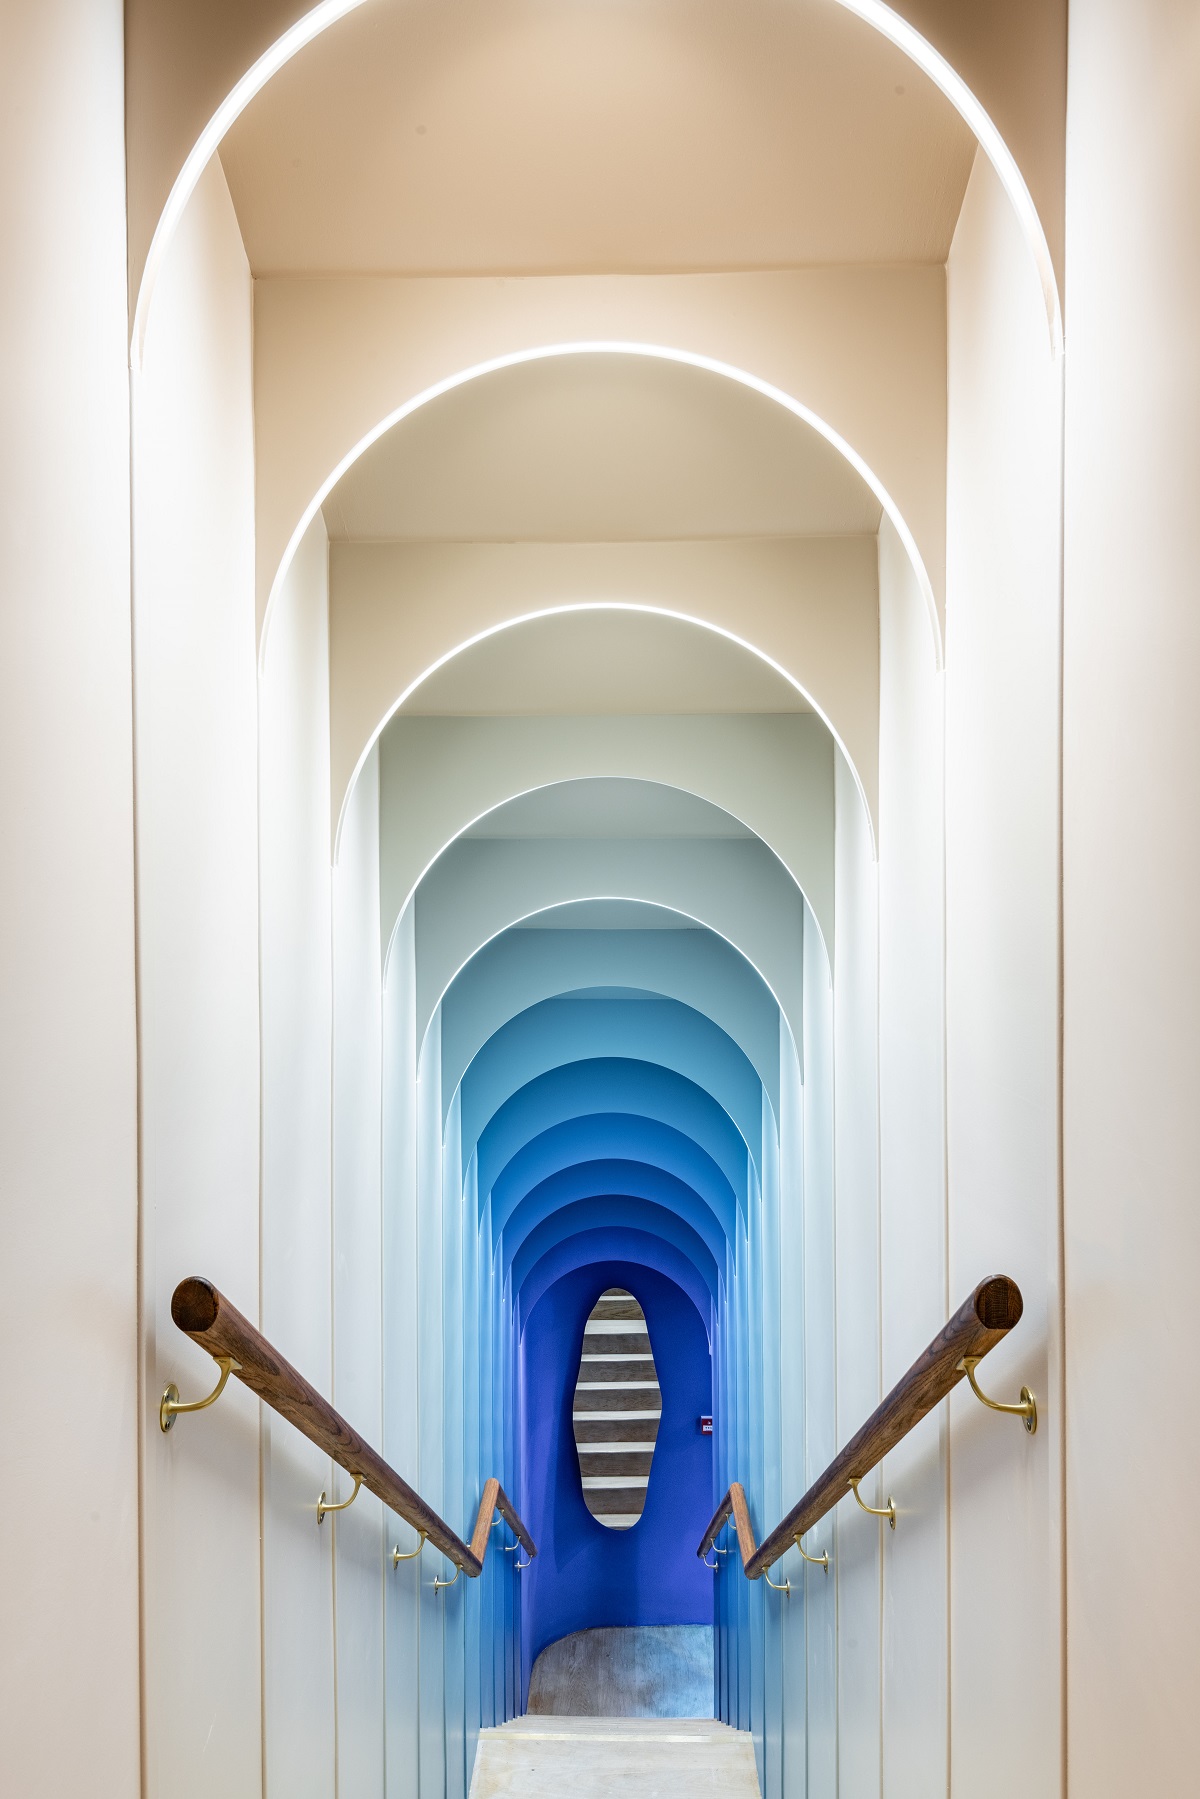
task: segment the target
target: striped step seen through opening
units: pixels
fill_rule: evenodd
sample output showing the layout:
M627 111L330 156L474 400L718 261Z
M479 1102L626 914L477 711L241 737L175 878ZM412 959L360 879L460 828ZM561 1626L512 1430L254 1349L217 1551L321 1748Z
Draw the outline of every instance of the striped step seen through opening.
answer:
M643 1510L661 1415L661 1393L644 1315L638 1301L624 1289L608 1289L600 1296L587 1320L573 1405L573 1424L585 1505L601 1525L624 1530L637 1523Z

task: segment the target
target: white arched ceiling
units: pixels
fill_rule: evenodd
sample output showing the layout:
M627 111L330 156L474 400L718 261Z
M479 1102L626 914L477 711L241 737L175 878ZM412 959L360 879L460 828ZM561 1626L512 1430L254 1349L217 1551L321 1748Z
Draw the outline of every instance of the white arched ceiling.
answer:
M291 72L296 55L363 0L260 0L252 7L230 0L181 0L167 9L156 0L128 0L125 10L130 312L137 349L153 290L154 272L205 162L272 77ZM924 77L945 96L979 139L998 171L1041 272L1051 323L1060 317L1055 269L1061 274L1065 123L1066 0L979 0L969 8L934 0L830 0L829 6L795 0L790 10L776 9L776 31L764 33L770 51L779 49L779 23L845 8L902 52L901 70L917 79L892 81L892 98L909 102L900 112L910 114ZM658 19L649 19L663 49L676 55L664 81L645 55L630 59L655 101L659 143L673 141L661 129L660 109L677 84L677 47ZM813 65L821 78L817 99L836 92L835 70L821 67L820 44L809 43L798 67L782 68L791 83ZM730 101L757 91L753 82L735 77L704 119L727 124ZM472 34L469 75L493 44L498 7L490 7L487 34ZM419 12L413 5L370 8L370 14L402 18ZM428 149L429 125L412 123L413 149ZM749 39L755 22L741 6L729 9ZM513 9L518 25L528 38L529 8ZM861 39L855 62L871 64L870 45ZM445 86L445 68L433 62L434 89ZM699 9L691 5L686 18L694 42ZM747 191L760 191L762 171L757 169ZM698 99L703 107L712 99L700 81ZM340 47L337 33L318 52ZM308 60L320 75L323 61L310 53ZM805 115L788 90L793 115ZM854 93L841 110L853 117ZM786 191L794 211L797 182ZM236 146L226 143L226 154L236 163ZM588 74L596 76L601 65L591 58ZM436 9L443 29L449 8ZM763 121L754 117L752 138Z
M324 508L330 551L332 804L336 815L376 731L395 708L467 712L785 711L810 701L842 741L870 804L874 794L878 716L877 500L847 462L815 431L761 395L704 371L644 357L581 356L508 368L447 394L401 423L370 449L330 494ZM529 627L464 651L463 646L517 619L581 608L575 622ZM787 676L782 680L733 644L725 648L712 633L747 641ZM702 621L707 632L650 621L649 611ZM643 610L599 621L581 610L607 605ZM530 671L540 662L549 671L540 693L531 691Z
M834 902L834 746L823 726L809 713L756 718L500 719L397 719L383 738L380 757L380 850L381 928L384 945L418 883L451 843L467 833L478 839L519 836L756 837L763 842L809 899L827 941L832 941Z
M364 452L403 420L467 382L552 358L606 355L659 359L738 383L785 409L839 449L890 517L917 571L940 660L945 548L945 283L940 267L892 269L809 269L778 274L406 281L372 278L260 281L256 285L256 547L261 638L293 554L317 511Z
M610 0L603 6L564 5L561 0L403 0L403 4L373 5L282 71L232 129L222 151L253 267L299 273L342 268L377 274L580 272L606 266L627 271L791 267L812 263L945 261L975 146L956 111L882 36L822 0Z

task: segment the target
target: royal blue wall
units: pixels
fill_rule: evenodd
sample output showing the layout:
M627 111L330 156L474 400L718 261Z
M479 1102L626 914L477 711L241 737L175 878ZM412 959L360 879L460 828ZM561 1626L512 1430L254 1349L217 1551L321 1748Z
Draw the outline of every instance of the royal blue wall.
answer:
M532 1307L521 1340L522 1512L539 1547L539 1555L522 1578L524 1692L532 1663L543 1646L578 1629L612 1625L713 1623L712 1577L694 1554L713 1507L712 1439L700 1433L699 1417L712 1412L712 1371L707 1327L691 1298L668 1276L640 1264L614 1259L579 1268L555 1282ZM593 1520L584 1503L572 1427L572 1405L586 1320L600 1293L613 1285L629 1290L643 1306L660 1382L663 1412L642 1519L628 1531L614 1531Z

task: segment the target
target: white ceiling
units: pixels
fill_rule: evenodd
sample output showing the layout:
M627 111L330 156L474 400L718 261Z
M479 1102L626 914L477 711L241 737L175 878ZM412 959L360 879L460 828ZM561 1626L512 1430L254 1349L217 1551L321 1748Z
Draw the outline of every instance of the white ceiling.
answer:
M655 783L635 780L600 778L562 782L519 797L492 811L463 835L483 839L634 839L693 838L750 839L755 834L725 811L687 792Z
M945 98L890 43L832 0L371 0L316 38L275 76L235 123L221 150L253 272L508 273L758 268L841 262L945 261L969 171L975 142Z
M713 631L659 614L605 609L567 611L504 629L461 651L417 688L403 706L407 715L689 715L805 712L811 710L796 689L759 656Z
M329 496L322 510L333 538L576 541L584 542L873 533L879 527L880 503L837 450L784 407L727 377L646 356L588 353L523 364L469 381L410 415L361 457Z

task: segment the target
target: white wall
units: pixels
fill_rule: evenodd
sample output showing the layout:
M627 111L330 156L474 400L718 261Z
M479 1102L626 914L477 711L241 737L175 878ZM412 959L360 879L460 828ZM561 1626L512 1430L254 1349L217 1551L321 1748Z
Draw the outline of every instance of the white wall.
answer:
M411 905L400 919L388 961L383 998L383 1278L387 1301L383 1310L383 1455L411 1485L420 1485L420 1459L417 1381L418 1354L417 1073L415 910ZM411 1799L419 1750L420 1681L420 1616L423 1588L428 1579L424 1555L392 1568L389 1561L385 1578L386 1771L388 1799ZM389 1516L387 1545L408 1554L417 1543L413 1530ZM432 1556L434 1569L441 1568L441 1557Z
M804 1408L805 1484L784 1500L791 1506L828 1465L837 1451L835 1142L834 1119L833 997L830 962L809 911L804 918L803 1256ZM836 1578L789 1555L787 1572L803 1592L807 1640L807 1786L810 1795L834 1795L838 1789L838 1611ZM834 1534L828 1521L804 1546L810 1555L819 1555Z
M879 864L879 1093L882 1388L887 1392L947 1320L944 1136L943 678L936 670L933 643L913 571L886 519L880 531L881 749ZM888 1799L923 1799L945 1788L947 1775L947 1546L945 1417L941 1407L908 1436L865 1487L864 1498L877 1505L894 1493L898 1517L897 1530L881 1525L884 1571L883 1642L883 1790Z
M1190 1790L1200 1755L1200 1575L1194 1550L1194 1497L1200 1485L1192 1330L1200 1240L1197 1169L1200 1164L1200 940L1196 925L1200 748L1195 695L1200 643L1195 523L1200 482L1200 115L1196 8L1186 0L1093 0L1071 10L1068 119L1064 777L1065 1052L1064 1097L1070 1788L1094 1796Z
M836 1287L836 1443L844 1445L880 1401L880 1385L878 872L873 859L867 818L848 766L839 757L835 765L835 848L834 1071ZM852 1504L840 1504L834 1519L812 1534L809 1553L829 1552L838 1590L838 1654L839 1792L842 1799L878 1799L881 1776L881 1544L879 1527Z
M16 0L2 7L0 73L0 416L0 820L5 868L0 897L0 1265L6 1272L0 1339L5 1369L5 1484L10 1510L0 1547L4 1624L0 1653L0 1738L5 1784L11 1791L131 1796L139 1784L136 1447L136 1119L133 936L128 464L123 203L122 10L118 0Z
M1005 1782L1029 1796L1058 1793L1061 1785L1061 1435L1058 1242L1058 822L1061 367L1052 353L1038 275L990 162L979 155L968 186L948 265L948 566L946 715L948 1299L955 1309L983 1277L1003 1271L1017 1280L1025 1302L1022 1322L979 1373L984 1391L1012 1401L1026 1382L1041 1401L1038 1434L988 1413L963 1385L951 1399L951 1790L976 1792L981 1768L1003 1769Z
M262 1329L274 1345L325 1395L332 1392L332 906L328 827L328 557L323 522L317 517L295 559L269 641L260 683L260 848L262 993ZM347 1498L352 1483L287 1422L264 1411L263 1521L264 1747L266 1790L274 1799L326 1799L335 1783L334 1654L332 1546L336 1532L330 1519L317 1526L318 1496Z
M148 1794L178 1799L203 1792L214 1778L229 1795L257 1793L261 1775L258 1404L235 1380L212 1413L180 1419L164 1438L156 1418L159 1396L169 1380L190 1400L214 1385L214 1365L170 1321L170 1297L179 1279L207 1275L251 1319L257 1318L259 1285L259 1088L256 672L253 597L252 290L238 226L218 162L201 179L164 263L134 396L134 550L142 1172L143 1408L146 1754Z
M372 1446L382 1445L382 1304L383 1300L381 1154L382 981L379 914L379 773L377 753L373 752L351 797L333 879L333 1398L338 1409ZM348 1512L334 1520L338 1792L359 1799L382 1798L384 1787L384 1703L383 1570L385 1518L380 1502L364 1490Z

